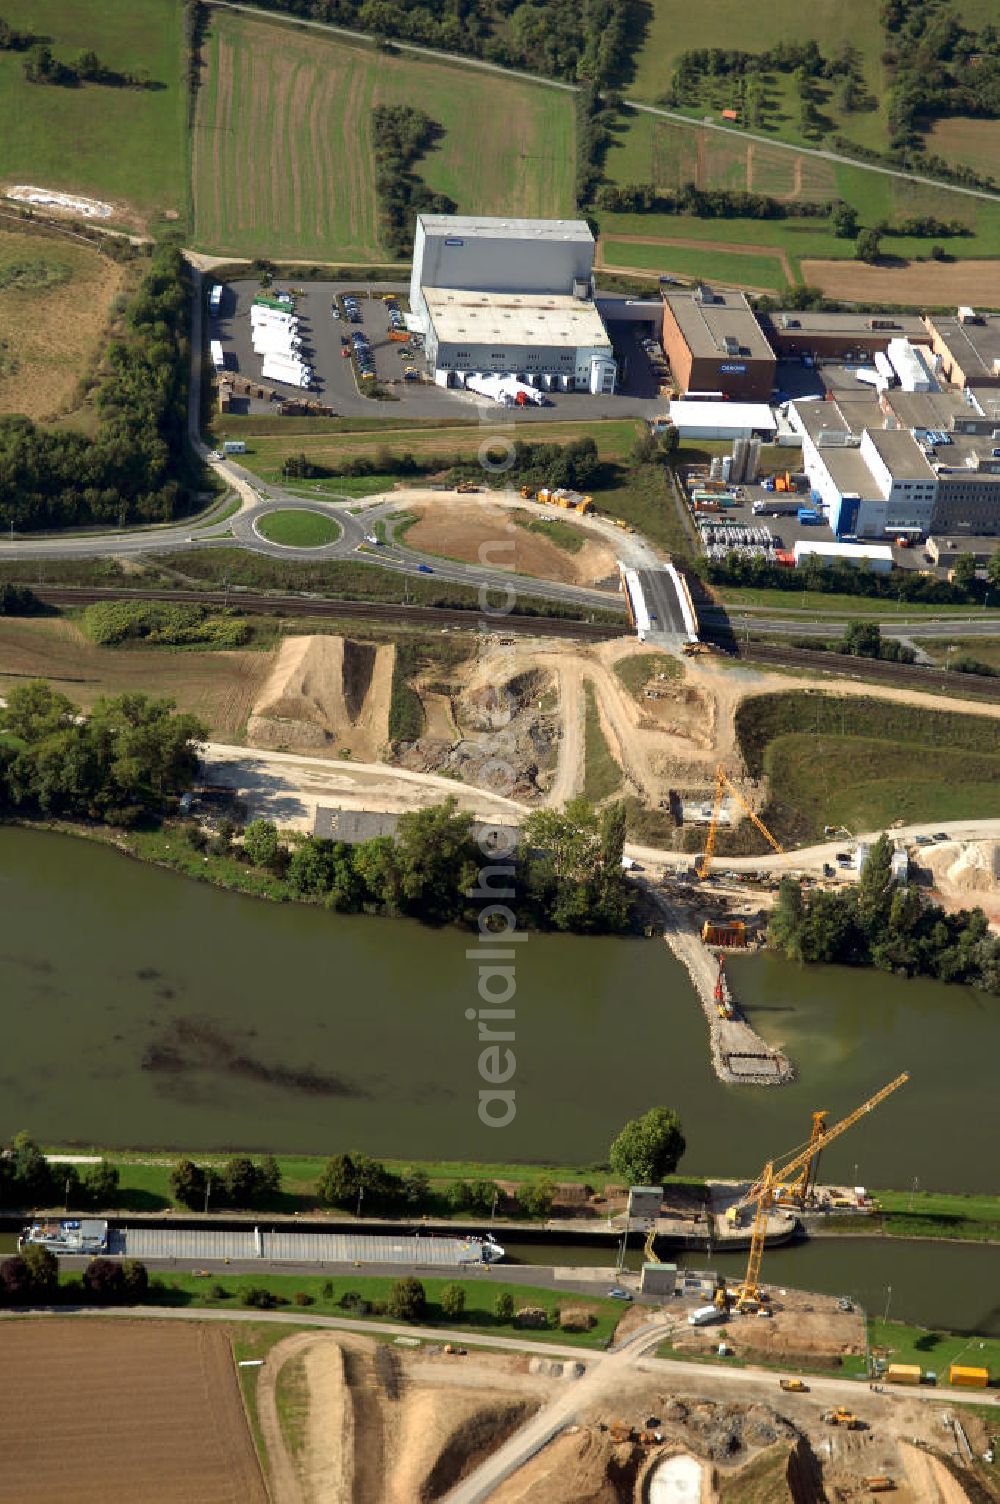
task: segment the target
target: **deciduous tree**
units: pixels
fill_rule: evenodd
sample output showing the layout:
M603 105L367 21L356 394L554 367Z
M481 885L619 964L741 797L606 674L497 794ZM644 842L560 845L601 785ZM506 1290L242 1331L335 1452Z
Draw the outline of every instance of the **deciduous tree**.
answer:
M674 1171L687 1146L675 1111L664 1107L654 1107L639 1118L629 1121L613 1141L610 1150L610 1162L613 1172L629 1185L656 1185Z

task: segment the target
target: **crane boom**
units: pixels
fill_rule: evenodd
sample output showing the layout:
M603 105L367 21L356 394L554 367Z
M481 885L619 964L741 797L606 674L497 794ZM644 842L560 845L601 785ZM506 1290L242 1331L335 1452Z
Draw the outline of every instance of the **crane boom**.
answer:
M695 868L696 874L702 880L707 877L711 868L717 837L719 817L724 793L728 790L755 826L778 854L784 854L784 848L771 833L727 775L722 765L716 765L716 787L712 815L703 856Z
M779 1186L800 1171L808 1167L826 1146L845 1132L909 1080L909 1072L903 1072L848 1115L829 1128L814 1116L814 1131L809 1144L784 1162L769 1161L757 1181L736 1205L737 1209L754 1205L754 1219L746 1275L738 1293L738 1303L742 1308L759 1303L759 1278L765 1243L768 1212L773 1204Z
M829 1128L821 1125L805 1148L785 1162L770 1162L775 1181L785 1181L805 1166L822 1150L909 1080L909 1072L903 1072L851 1113ZM738 1205L749 1205L756 1197L756 1183Z

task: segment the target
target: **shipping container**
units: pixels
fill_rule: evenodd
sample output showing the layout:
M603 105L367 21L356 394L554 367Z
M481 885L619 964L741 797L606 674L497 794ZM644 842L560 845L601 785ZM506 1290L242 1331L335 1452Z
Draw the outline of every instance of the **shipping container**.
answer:
M225 440L222 447L224 454L241 454L246 452L246 445L245 441L235 440Z
M803 525L808 525L819 524L823 520L819 513L810 508L798 508L796 513L798 522Z
M957 1387L985 1388L989 1386L989 1372L986 1368L972 1367L965 1367L952 1364L949 1368L949 1383Z
M725 1313L711 1304L697 1309L688 1316L688 1324L694 1326L702 1326L724 1318Z
M898 1384L915 1386L920 1384L922 1379L922 1371L919 1366L902 1364L889 1364L886 1373L887 1382Z

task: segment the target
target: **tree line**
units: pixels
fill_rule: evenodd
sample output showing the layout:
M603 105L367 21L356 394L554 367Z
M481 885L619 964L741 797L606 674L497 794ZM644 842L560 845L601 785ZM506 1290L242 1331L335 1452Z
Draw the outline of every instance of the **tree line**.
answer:
M797 879L783 878L768 929L769 944L793 960L868 966L906 976L929 976L944 982L965 984L993 994L1000 994L1000 939L991 935L986 915L979 908L951 913L924 901L916 884L894 881L891 868L893 847L885 833L873 845L855 886L806 893Z
M25 78L29 83L73 87L88 83L114 87L145 89L163 87L151 80L148 70L143 68L126 71L114 70L107 66L93 49L83 49L70 62L57 58L48 43L40 42L32 46L22 65Z
M702 218L749 218L753 219L822 218L831 215L835 206L832 200L785 200L761 193L723 189L699 189L694 182L687 182L675 190L668 190L651 183L602 186L597 195L597 207L609 211L628 213L650 213L676 215L692 215Z
M827 564L808 557L796 568L773 563L763 557L751 558L733 551L717 562L700 555L691 566L695 572L711 584L775 589L790 593L813 591L822 593L859 595L875 599L946 605L984 604L988 591L1000 590L1000 549L999 545L986 568L986 579L979 578L975 557L970 554L957 554L952 562L953 580L948 582L912 569L893 568L887 573L876 573L864 565L835 560Z
M0 1306L17 1307L36 1305L129 1305L144 1302L154 1291L145 1264L135 1259L118 1260L102 1257L92 1259L79 1277L60 1283L58 1261L53 1253L39 1244L26 1244L21 1252L0 1262Z
M114 1204L120 1176L115 1165L103 1159L83 1165L50 1162L35 1141L26 1132L19 1132L0 1151L0 1206L23 1209L41 1206L63 1205L74 1210L100 1209Z
M502 457L509 464L499 479L505 484L561 487L584 490L598 483L601 467L596 441L589 435L564 443L530 443L517 439L511 448L503 446ZM446 480L460 479L471 473L481 477L482 469L475 457L462 452L414 455L411 451L394 451L380 445L371 455L358 455L345 459L339 466L332 466L311 457L304 452L286 457L282 465L282 476L287 479L335 478L341 476L388 475L443 475Z
M473 820L450 798L438 805L401 815L395 836L377 837L354 845L313 836L285 839L272 820L254 819L243 832L240 854L249 865L279 877L291 896L311 899L339 912L369 912L413 917L430 924L476 925L481 908L473 896L484 857L472 834ZM625 830L624 806L618 802L597 812L583 800L572 800L563 811L539 810L528 816L520 830L504 885L514 890L509 905L521 926L579 933L623 933L634 923L632 896L622 865Z
M373 152L376 164L375 187L381 217L380 236L388 252L401 256L412 251L415 221L419 213L454 214L457 206L449 196L430 190L413 170L416 162L429 151L444 133L442 127L423 111L413 106L376 106L371 113Z
M190 295L186 265L176 247L158 247L125 316L125 329L109 345L95 399L99 421L93 438L70 429L43 428L23 416L0 417L0 492L4 521L23 531L98 523L123 525L129 521L164 521L187 509L192 496L186 433L189 359L188 322Z
M19 815L92 819L132 826L144 817L159 815L192 785L198 768L197 745L208 735L205 727L191 715L175 713L172 701L134 693L98 699L86 718L72 701L40 679L10 689L0 720L0 812Z
M641 36L640 7L631 0L484 0L252 0L261 8L369 32L382 45L395 38L478 58L506 67L520 68L572 82L587 78L602 86L623 79L629 71L632 54Z

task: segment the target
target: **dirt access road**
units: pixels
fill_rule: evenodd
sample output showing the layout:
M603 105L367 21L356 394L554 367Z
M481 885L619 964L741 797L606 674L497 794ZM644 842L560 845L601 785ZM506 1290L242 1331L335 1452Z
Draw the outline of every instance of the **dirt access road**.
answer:
M365 764L208 742L203 749L203 776L206 781L232 788L247 805L248 819L267 818L286 829L312 833L318 805L402 813L455 797L460 807L490 821L520 822L526 808L512 800L432 774L415 773L382 764Z

